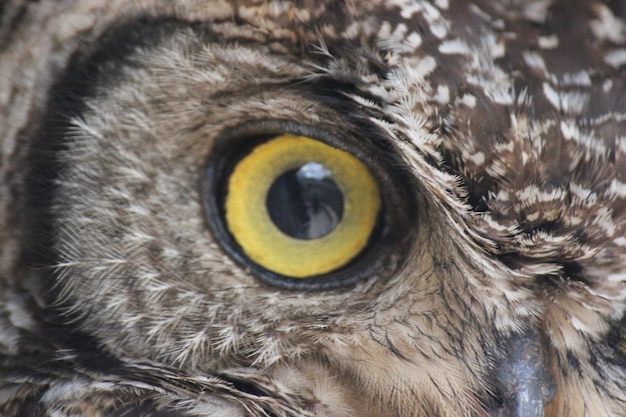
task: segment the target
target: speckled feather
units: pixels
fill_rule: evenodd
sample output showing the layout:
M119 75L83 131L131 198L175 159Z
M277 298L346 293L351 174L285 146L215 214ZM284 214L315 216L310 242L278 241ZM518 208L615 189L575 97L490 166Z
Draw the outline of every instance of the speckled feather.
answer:
M199 1L8 0L0 10L0 415L15 416L237 416L397 416L503 416L502 390L492 378L503 351L502 340L531 323L540 331L544 356L557 390L544 412L549 417L626 416L626 319L626 4L622 1L298 1ZM406 224L410 240L377 271L348 289L309 293L268 288L226 255L206 227L198 184L213 143L225 130L266 119L293 121L319 128L364 148L364 155L390 164L407 181L404 188L390 191L408 196L416 222ZM37 191L48 175L54 178L53 191L43 200ZM375 140L389 144L389 156L372 151Z

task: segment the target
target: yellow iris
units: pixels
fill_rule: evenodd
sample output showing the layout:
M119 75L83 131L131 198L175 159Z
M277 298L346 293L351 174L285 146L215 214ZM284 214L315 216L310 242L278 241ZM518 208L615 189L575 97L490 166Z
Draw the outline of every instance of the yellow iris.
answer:
M364 249L374 228L381 205L380 192L376 181L363 163L350 154L310 138L288 134L283 134L256 147L236 165L229 179L225 208L227 227L248 257L261 266L275 273L291 277L302 278L329 273L345 265ZM311 162L322 165L330 174L332 179L343 195L343 211L340 222L326 235L314 239L301 239L290 236L279 229L270 216L266 203L268 193L274 182L284 173L298 169Z

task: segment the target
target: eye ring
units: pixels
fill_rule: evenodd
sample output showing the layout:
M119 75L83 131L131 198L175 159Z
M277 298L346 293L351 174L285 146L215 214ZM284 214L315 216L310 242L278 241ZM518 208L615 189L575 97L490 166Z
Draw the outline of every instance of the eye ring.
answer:
M371 142L358 141L350 136L336 136L312 127L281 121L254 122L226 130L215 139L210 150L204 174L201 178L201 191L204 205L205 219L214 239L230 257L263 283L288 290L308 291L329 290L351 286L358 282L387 276L399 268L405 259L403 255L409 247L407 239L415 222L415 211L410 200L405 199L399 192L406 185L404 172L396 169L402 165L393 149L389 148L381 135L377 136L374 129L367 130L373 138ZM226 179L233 171L237 163L259 145L285 133L312 138L322 143L347 152L360 160L374 175L380 189L380 208L374 227L364 249L346 264L333 271L303 278L296 278L274 272L253 261L245 252L226 225L225 200L228 193L228 185ZM378 159L383 154L385 159Z
M226 221L228 228L248 257L263 267L279 274L297 278L304 278L334 271L350 261L366 246L376 223L381 204L378 186L364 164L346 152L307 137L283 134L254 148L252 152L238 163L229 177L228 193L225 204ZM323 161L325 168L333 172L333 176L345 199L343 219L329 234L313 239L299 239L282 232L267 210L249 208L254 207L263 208L272 185L281 174L303 167L314 161Z

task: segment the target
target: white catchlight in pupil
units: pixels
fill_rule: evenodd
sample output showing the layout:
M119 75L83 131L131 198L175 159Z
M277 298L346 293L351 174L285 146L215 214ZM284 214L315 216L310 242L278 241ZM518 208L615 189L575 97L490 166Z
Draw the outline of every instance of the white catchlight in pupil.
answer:
M303 178L321 180L325 178L329 178L331 175L330 171L325 168L322 164L314 162L309 162L302 166L297 172L297 177Z

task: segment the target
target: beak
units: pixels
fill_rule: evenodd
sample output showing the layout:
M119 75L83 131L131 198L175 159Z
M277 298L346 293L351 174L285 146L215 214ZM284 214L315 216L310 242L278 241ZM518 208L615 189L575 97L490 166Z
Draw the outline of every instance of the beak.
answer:
M505 340L502 347L502 356L496 364L495 374L496 384L500 388L504 400L502 407L497 415L499 417L544 417L544 408L552 399L556 392L556 386L551 375L546 367L543 350L539 334L534 327L529 326L520 333L514 333Z

